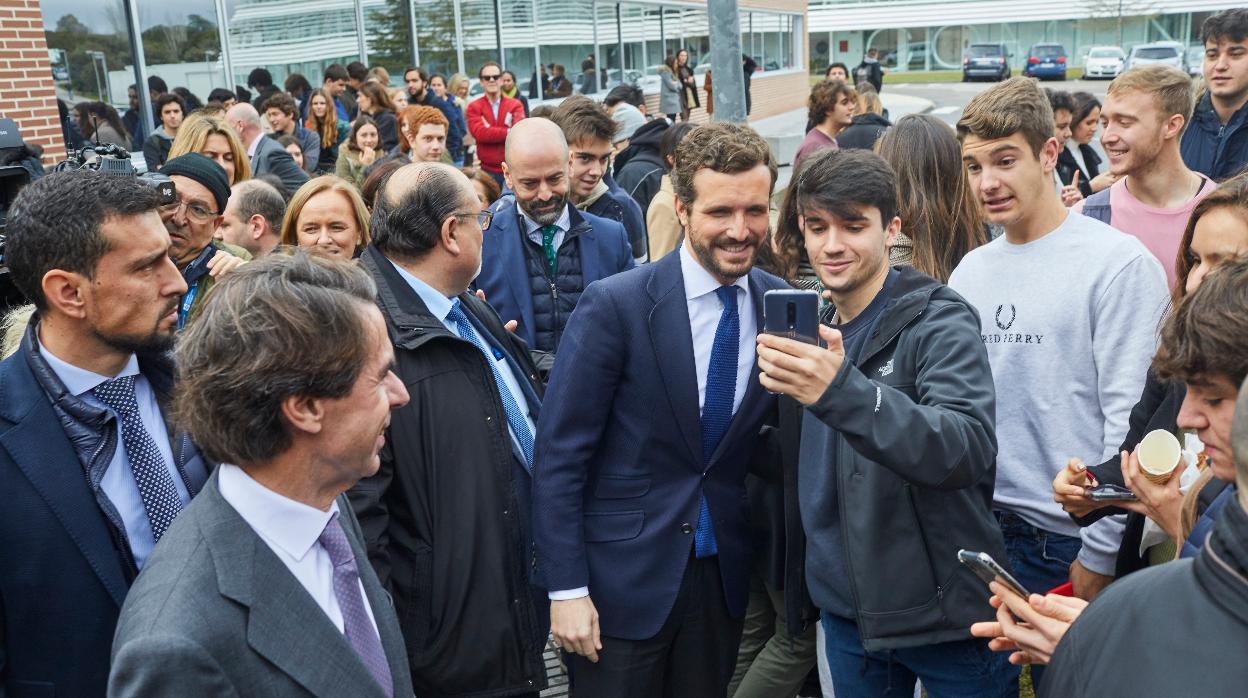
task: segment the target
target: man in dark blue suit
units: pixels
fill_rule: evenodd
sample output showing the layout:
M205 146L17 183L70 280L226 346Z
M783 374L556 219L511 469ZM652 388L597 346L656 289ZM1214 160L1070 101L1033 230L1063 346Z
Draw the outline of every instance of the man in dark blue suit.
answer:
M80 171L52 174L25 187L9 212L7 260L14 283L36 306L18 351L0 365L0 522L0 696L58 695L95 696L105 694L115 624L128 589L173 518L206 481L208 468L188 438L167 424L166 410L175 374L167 353L176 328L178 299L188 288L169 255L170 238L161 221L157 192L133 180Z
M762 325L763 293L787 284L751 266L768 228L768 207L777 171L766 142L747 127L717 123L694 130L680 146L673 181L686 241L677 255L589 286L568 326L539 418L535 459L534 526L537 572L551 598L552 633L567 653L574 696L724 696L735 663L748 592L751 540L744 480L761 425L776 403L759 385L753 341Z
M482 252L482 270L475 283L505 322L518 321L516 332L535 351L554 355L568 320L587 285L635 266L627 236L620 223L581 212L569 202L569 151L561 129L548 119L534 118L518 122L508 134L503 171L514 198L494 207L494 218ZM539 369L549 370L550 355L539 360Z

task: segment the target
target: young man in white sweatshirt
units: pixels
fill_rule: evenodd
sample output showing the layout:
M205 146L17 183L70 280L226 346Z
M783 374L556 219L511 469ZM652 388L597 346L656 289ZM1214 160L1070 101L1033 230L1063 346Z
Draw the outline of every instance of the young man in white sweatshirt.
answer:
M1139 396L1155 347L1158 322L1167 298L1166 277L1159 262L1138 239L1065 208L1051 184L1058 153L1052 111L1046 97L1033 80L1014 77L980 94L970 103L956 126L967 174L988 222L1004 226L1005 235L965 256L948 283L977 308L997 390L997 476L994 504L1014 574L1029 590L1041 593L1071 580L1077 595L1089 599L1112 580L1115 556L1121 540L1122 522L1110 518L1081 531L1053 500L1050 482L1072 456L1099 463L1115 451L1126 431L1129 413Z

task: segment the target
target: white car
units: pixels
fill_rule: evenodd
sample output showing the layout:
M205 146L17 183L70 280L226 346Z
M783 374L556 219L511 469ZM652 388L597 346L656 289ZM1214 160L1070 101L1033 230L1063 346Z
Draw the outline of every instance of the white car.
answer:
M1126 69L1148 64L1165 64L1186 72L1185 58L1186 48L1182 43L1171 41L1164 41L1133 46L1126 62Z
M1084 78L1088 79L1097 78L1115 78L1122 72L1126 56L1122 48L1115 46L1101 46L1092 48L1087 55L1084 62Z

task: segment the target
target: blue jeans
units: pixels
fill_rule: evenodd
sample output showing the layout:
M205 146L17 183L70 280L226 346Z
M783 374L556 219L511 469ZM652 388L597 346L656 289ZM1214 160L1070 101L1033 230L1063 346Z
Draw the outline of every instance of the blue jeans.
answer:
M1042 594L1069 581L1069 568L1077 557L1082 545L1082 539L1042 530L1032 525L1013 512L996 509L995 513L1002 531L1008 558L1006 564L1013 575L1029 592ZM1044 672L1043 666L1032 664L1031 671L1033 685L1038 687Z
M921 681L928 698L979 697L1017 698L1019 668L1008 663L1008 654L988 650L986 639L971 639L878 652L865 652L855 622L825 613L821 613L826 642L826 652L834 690L838 696L897 698L911 698L914 694L916 679Z

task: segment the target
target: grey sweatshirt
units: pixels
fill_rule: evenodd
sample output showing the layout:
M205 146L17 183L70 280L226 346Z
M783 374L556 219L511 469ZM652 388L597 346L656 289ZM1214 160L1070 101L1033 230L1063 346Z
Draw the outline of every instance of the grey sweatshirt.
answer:
M1078 560L1092 572L1112 575L1125 517L1108 517L1081 530L1053 499L1051 480L1072 456L1094 465L1114 454L1128 428L1129 413L1141 393L1147 369L1155 351L1159 323L1167 301L1166 276L1156 258L1137 239L1073 211L1060 226L1040 239L1018 246L1001 237L967 255L953 273L948 284L977 308L996 387L998 454L994 507L1015 512L1037 528L1084 539Z

